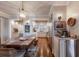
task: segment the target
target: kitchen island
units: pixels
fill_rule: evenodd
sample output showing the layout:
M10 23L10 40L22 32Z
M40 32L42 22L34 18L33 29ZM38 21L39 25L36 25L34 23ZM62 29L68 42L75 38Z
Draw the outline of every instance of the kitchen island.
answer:
M57 57L72 57L79 56L79 50L78 52L79 47L78 49L79 45L79 39L72 38L68 37L62 37L54 36L54 55Z

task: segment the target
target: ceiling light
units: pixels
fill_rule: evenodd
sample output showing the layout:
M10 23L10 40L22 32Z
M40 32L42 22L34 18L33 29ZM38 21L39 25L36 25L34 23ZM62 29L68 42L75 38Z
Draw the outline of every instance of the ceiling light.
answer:
M21 18L25 18L26 16L24 12L20 12L20 16Z
M24 5L22 0L22 7L19 13L19 15L21 18L25 18L26 16L24 9Z

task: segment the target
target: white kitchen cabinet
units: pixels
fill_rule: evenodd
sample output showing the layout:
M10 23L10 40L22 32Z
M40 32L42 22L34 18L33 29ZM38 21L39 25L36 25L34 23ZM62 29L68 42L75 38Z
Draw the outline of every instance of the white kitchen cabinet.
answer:
M54 53L55 57L58 57L59 55L59 41L57 37L54 37Z
M62 38L61 38L54 36L54 53L55 57L66 57L66 40L65 40Z

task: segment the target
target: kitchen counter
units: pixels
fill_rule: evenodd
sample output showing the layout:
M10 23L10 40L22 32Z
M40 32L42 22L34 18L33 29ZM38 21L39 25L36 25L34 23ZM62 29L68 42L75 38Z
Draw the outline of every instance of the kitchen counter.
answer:
M53 36L56 37L62 40L64 39L65 40L79 40L77 38L67 37L63 37Z
M54 36L54 55L57 57L72 57L79 56L79 50L78 52L79 48L78 49L79 46L79 39L72 38L68 37L62 37Z

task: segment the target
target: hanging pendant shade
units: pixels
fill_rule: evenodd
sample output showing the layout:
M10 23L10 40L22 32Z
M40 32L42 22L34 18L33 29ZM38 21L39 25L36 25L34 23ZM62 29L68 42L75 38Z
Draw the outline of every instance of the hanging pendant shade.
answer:
M20 13L20 17L25 18L26 16L24 8L24 4L22 0L22 7L19 13Z
M19 16L18 17L19 19L14 22L17 22L21 24L23 24L24 21L28 19L29 19L28 15L26 19L26 13L24 7L24 2L22 0L21 7L19 9Z

